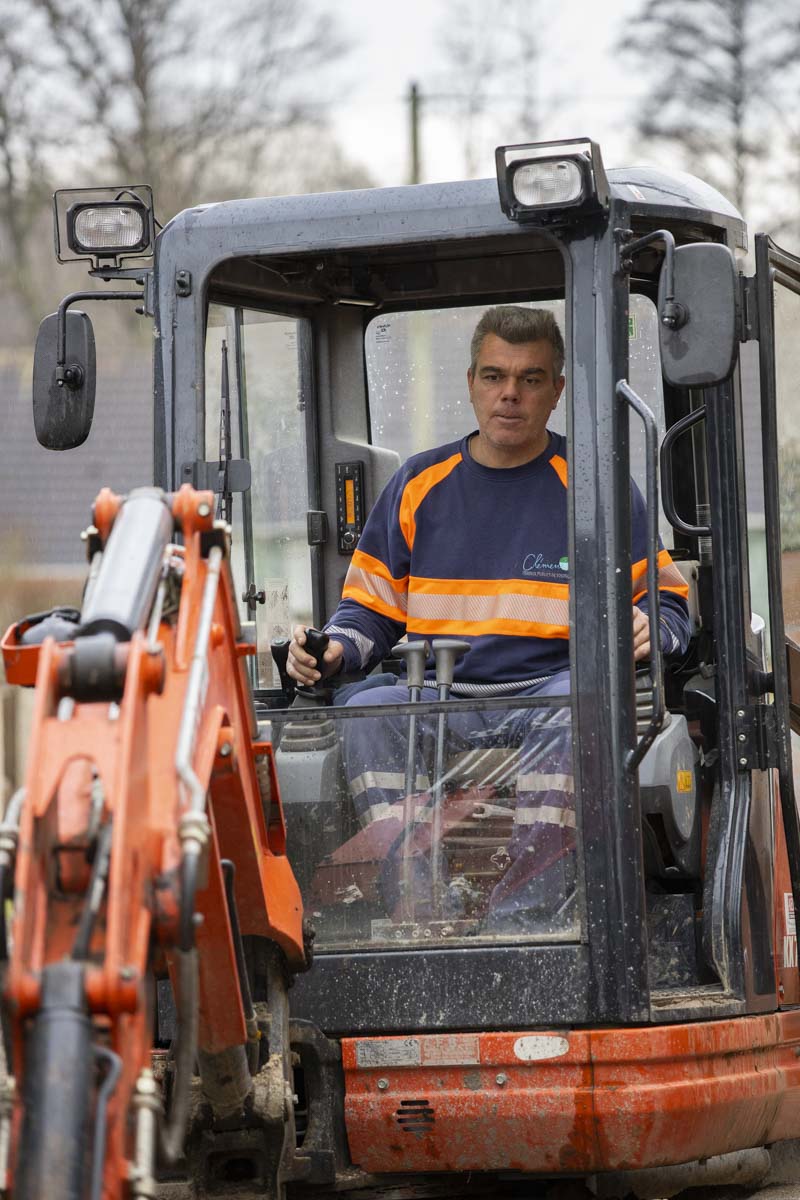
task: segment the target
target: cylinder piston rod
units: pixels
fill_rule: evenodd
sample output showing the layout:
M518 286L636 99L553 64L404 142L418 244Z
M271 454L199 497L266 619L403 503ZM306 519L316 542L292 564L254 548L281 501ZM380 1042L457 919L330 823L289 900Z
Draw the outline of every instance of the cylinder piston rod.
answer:
M96 580L82 612L81 621L77 636L85 637L100 633L109 633L118 641L129 641L134 633L145 626L159 582L164 552L172 536L173 516L164 493L155 488L141 488L131 492L123 503L109 535Z

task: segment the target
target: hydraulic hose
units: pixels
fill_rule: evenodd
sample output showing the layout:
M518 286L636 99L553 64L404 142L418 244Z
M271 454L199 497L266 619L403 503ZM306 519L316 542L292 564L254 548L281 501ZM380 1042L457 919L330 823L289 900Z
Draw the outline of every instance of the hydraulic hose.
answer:
M178 950L177 1047L174 1057L175 1068L170 1111L160 1129L160 1145L163 1156L169 1163L174 1163L181 1157L189 1113L192 1081L198 1041L198 1023L199 977L197 949Z
M181 890L179 924L179 949L184 952L192 950L194 946L194 929L195 901L198 884L200 859L200 852L193 847L187 846L184 851L181 863Z

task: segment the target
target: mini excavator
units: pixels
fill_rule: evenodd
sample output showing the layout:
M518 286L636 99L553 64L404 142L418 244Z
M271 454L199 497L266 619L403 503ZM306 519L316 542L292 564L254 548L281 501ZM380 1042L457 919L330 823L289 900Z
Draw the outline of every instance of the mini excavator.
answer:
M800 704L794 473L800 261L759 233L751 261L743 217L703 180L650 168L606 170L597 144L581 139L498 148L495 180L219 203L180 213L157 234L150 191L133 185L56 194L56 253L120 288L71 293L41 325L34 358L33 405L37 439L53 452L78 448L89 436L95 405L94 299L133 300L154 325L155 486L97 498L86 538L90 566L81 612L61 610L16 621L1 644L8 682L36 688L27 775L0 824L5 1075L0 1093L0 1190L11 1200L150 1200L184 1195L405 1200L509 1196L562 1200L662 1200L702 1189L721 1200L800 1186L800 989L795 912L800 899L800 825L795 790ZM569 554L547 567L570 640L570 694L556 698L450 693L456 630L443 609L426 661L401 642L388 659L304 693L285 675L286 638L295 621L320 630L335 607L371 506L403 458L470 433L464 386L471 333L487 305L547 306L566 335L565 396ZM518 796L534 722L568 738L575 805L545 860L531 862L531 907L499 910L521 809ZM633 666L631 602L647 594L655 646L662 544L687 591L693 635L685 655L655 654L644 677ZM355 779L344 759L352 722L391 722L410 746L405 770L379 760ZM648 555L635 562L631 551L631 476L647 497ZM359 693L383 678L408 682L407 702L369 706ZM363 792L377 782L399 788L400 802L367 808ZM461 713L493 714L484 734L459 735Z

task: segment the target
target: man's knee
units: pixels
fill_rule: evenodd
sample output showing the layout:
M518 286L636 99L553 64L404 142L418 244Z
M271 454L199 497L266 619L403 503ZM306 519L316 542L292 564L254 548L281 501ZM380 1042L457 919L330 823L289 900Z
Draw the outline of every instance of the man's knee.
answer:
M397 685L388 685L364 689L351 694L345 701L344 707L368 707L386 704L397 704L407 701L408 695L406 686Z

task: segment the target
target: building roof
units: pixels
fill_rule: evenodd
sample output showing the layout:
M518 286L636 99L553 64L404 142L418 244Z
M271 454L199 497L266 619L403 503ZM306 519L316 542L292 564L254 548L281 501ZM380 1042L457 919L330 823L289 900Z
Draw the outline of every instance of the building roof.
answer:
M0 454L0 506L3 518L0 540L0 565L5 569L20 564L44 564L58 568L85 562L85 551L79 535L91 519L91 504L101 487L107 485L120 492L152 482L152 389L150 364L141 352L112 367L100 360L94 425L86 444L74 450L58 453L41 448L35 438L31 401L30 355L6 351L0 361L0 404L3 414L2 450Z

